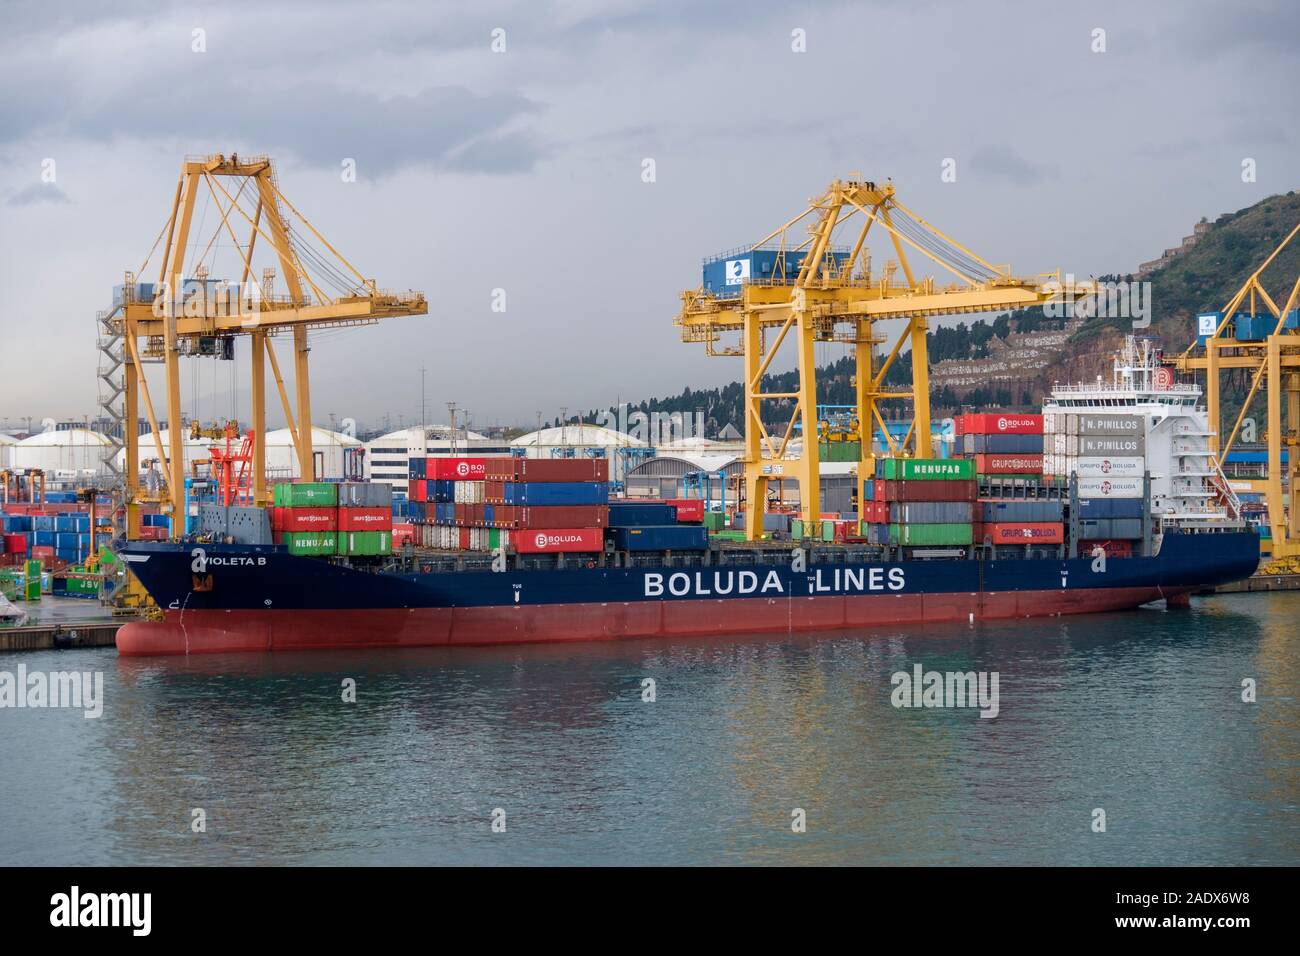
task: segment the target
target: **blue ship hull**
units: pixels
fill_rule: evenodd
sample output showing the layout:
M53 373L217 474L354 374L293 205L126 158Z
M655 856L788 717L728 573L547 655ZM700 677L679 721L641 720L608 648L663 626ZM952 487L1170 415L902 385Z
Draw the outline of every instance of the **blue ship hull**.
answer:
M900 623L1058 615L1133 607L1249 576L1258 565L1259 541L1253 531L1216 534L1166 534L1158 554L1152 557L1000 560L929 559L878 563L814 562L798 568L792 562L678 567L578 567L544 570L379 573L321 559L289 555L282 547L131 542L121 553L164 613L162 621L127 624L119 631L118 646L122 654L172 654L349 647L415 646L604 639L661 635L811 630Z

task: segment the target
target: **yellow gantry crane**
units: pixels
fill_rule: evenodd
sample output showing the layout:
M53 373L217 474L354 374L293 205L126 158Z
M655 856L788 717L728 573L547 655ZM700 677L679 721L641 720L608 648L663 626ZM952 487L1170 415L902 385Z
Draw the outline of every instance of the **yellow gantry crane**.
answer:
M1221 468L1243 425L1252 402L1261 387L1265 389L1267 408L1266 438L1268 459L1265 489L1271 539L1261 539L1261 549L1271 554L1279 571L1300 569L1300 475L1298 436L1300 428L1300 275L1295 281L1283 305L1279 307L1264 286L1261 276L1300 232L1298 223L1237 291L1220 312L1200 314L1200 334L1176 361L1179 370L1205 372L1207 409L1211 432L1209 447ZM1253 370L1251 384L1226 440L1219 445L1223 376L1237 369ZM1281 461L1284 447L1289 455L1286 465Z
M819 518L820 495L815 343L840 342L856 349L856 414L862 437L861 477L871 474L874 464L871 436L879 424L892 455L928 457L931 431L927 347L927 317L1028 308L1065 296L1082 299L1096 294L1096 283L1063 283L1059 272L1028 278L1013 276L1009 265L992 265L898 202L892 182L863 181L856 172L846 181L837 180L799 214L753 245L720 258L735 292L702 287L682 293L682 308L675 320L685 342L704 343L710 355L740 356L744 358L746 531L751 541L761 536L769 480L796 479L800 487L800 508L805 523ZM782 346L792 335L797 345L798 391L765 394L761 383ZM881 408L885 402L911 401L913 409L912 427L899 444L890 437ZM873 276L865 240L876 223L887 233L897 259ZM763 402L790 401L794 407L783 433L773 436L763 423ZM884 378L909 342L913 384L906 388L885 388ZM954 278L941 288L932 277L917 277L908 258L909 248L941 266ZM875 347L889 341L874 323L901 319L907 322L882 362L877 362ZM756 252L767 253L768 276L759 275L750 265ZM850 246L835 246L837 231L849 224L843 235L857 234ZM798 455L791 451L797 421L803 437ZM803 222L808 238L790 238L790 231ZM722 344L725 333L736 333L739 342Z
M254 434L253 489L256 504L268 503L265 457L266 411L266 365L269 361L287 423L293 436L300 476L309 481L314 472L309 371L309 330L372 324L385 317L427 314L427 300L422 292L395 293L380 290L375 281L360 274L280 192L271 160L266 156L242 157L232 153L187 158L182 165L170 214L138 274L143 275L155 252L162 249L156 284L136 282L136 273L127 273L120 299L104 322L122 338L126 529L128 539L138 538L141 500L138 422L141 403L149 419L166 490L161 497L173 517L173 527L178 535L184 527L185 497L180 358L222 354L233 359L235 338L251 339L252 430ZM165 402L170 441L165 449L143 368L148 361L165 366ZM292 338L295 401L291 404L272 339L281 335ZM209 257L228 237L237 276L209 281ZM275 267L263 268L260 282L253 281L255 254L275 263L288 292L280 295L274 290ZM211 200L200 215L200 224L216 219L210 239L190 236L197 207L204 196Z

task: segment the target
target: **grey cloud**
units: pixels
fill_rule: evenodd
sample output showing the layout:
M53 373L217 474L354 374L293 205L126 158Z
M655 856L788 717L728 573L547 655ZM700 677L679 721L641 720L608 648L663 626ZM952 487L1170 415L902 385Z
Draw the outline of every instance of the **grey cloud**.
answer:
M72 202L66 193L53 183L35 183L23 188L6 200L6 205L12 207L20 207L44 203L66 204Z
M971 168L975 173L1019 185L1033 185L1055 175L1055 170L1049 166L1031 162L1009 147L1001 145L981 147L975 150L970 159Z

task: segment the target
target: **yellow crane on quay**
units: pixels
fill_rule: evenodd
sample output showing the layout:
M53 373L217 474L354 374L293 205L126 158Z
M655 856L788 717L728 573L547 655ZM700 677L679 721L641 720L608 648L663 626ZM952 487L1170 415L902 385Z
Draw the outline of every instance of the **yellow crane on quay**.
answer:
M1300 450L1300 308L1300 275L1296 278L1285 301L1280 307L1264 286L1262 276L1300 232L1298 223L1219 311L1198 315L1198 336L1175 362L1180 371L1205 372L1207 411L1210 425L1209 448L1221 468L1242 428L1251 404L1262 387L1266 396L1267 476L1264 487L1271 536L1261 539L1261 550L1273 558L1264 573L1300 573ZM1239 370L1252 372L1250 385L1226 441L1219 443L1225 378ZM1281 461L1284 448L1288 462Z
M173 518L173 533L183 533L186 506L180 359L203 356L233 359L237 338L251 340L251 430L254 437L252 489L255 504L268 504L265 452L266 416L266 367L269 363L295 449L300 475L309 480L314 472L309 368L310 330L368 325L388 317L427 314L427 300L422 292L389 293L361 273L330 244L281 192L269 156L240 157L232 152L184 159L168 217L143 265L136 273L128 272L111 312L100 317L101 327L112 339L104 351L121 366L120 384L110 383L121 396L125 457L123 476L127 539L139 538L140 503L156 499ZM142 404L150 424L163 486L156 495L140 489L139 415ZM165 448L144 369L152 362L165 368L164 399L169 438ZM294 399L291 403L273 341L283 335L292 341ZM228 237L234 275L209 280L213 256ZM196 209L204 197L211 200L200 214L200 224L215 219L210 238L191 236ZM162 249L155 283L139 282L157 250ZM255 254L270 263L255 282ZM287 292L275 291L276 266Z
M1002 311L1037 306L1061 297L1082 299L1096 294L1096 283L1063 283L1060 272L1029 277L1014 277L1009 264L994 265L960 244L898 201L892 182L875 183L854 172L847 181L836 180L804 210L756 243L704 262L705 283L682 293L682 308L674 320L685 342L703 343L709 355L740 356L744 360L746 534L752 540L761 537L768 482L793 478L799 483L801 515L806 523L819 518L820 493L815 345L820 342L839 342L856 350L856 416L863 441L858 475L869 476L875 464L870 437L878 424L893 456L928 457L931 426L926 335L930 316ZM796 342L797 391L764 393L762 383L784 343ZM910 431L897 443L891 438L881 409L886 402L911 401L914 414ZM865 240L876 224L885 231L897 258L874 275ZM790 401L791 415L783 433L771 435L763 422L764 403ZM884 378L909 343L912 384L905 388L886 388ZM909 249L944 268L953 277L942 287L931 277L919 277L908 260ZM876 346L889 342L875 324L891 320L906 321L883 361L877 361ZM798 455L791 452L797 422L802 434ZM835 246L836 235L854 235L851 245ZM802 222L807 238L790 235Z

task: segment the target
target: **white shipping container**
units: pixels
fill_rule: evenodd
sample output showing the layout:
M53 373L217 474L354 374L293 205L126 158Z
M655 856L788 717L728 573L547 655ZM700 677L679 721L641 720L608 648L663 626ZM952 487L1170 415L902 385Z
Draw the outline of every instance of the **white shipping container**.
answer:
M1131 414L1081 413L1076 416L1076 429L1071 433L1081 436L1145 436L1145 417Z
M1069 436L1061 434L1053 435L1052 442L1052 453L1061 456L1076 456L1078 453L1078 438L1074 436Z
M1074 459L1068 472L1077 474L1081 477L1141 477L1145 469L1145 457L1080 456Z
M1081 476L1078 480L1078 495L1080 499L1103 498L1142 498L1143 480L1139 478L1115 477L1090 477L1086 478Z
M489 548L489 530L485 528L479 528L475 527L470 529L470 550L477 551L487 551Z
M1145 436L1122 436L1094 435L1080 437L1072 440L1077 442L1077 449L1069 453L1081 456L1114 456L1131 457L1145 455Z

